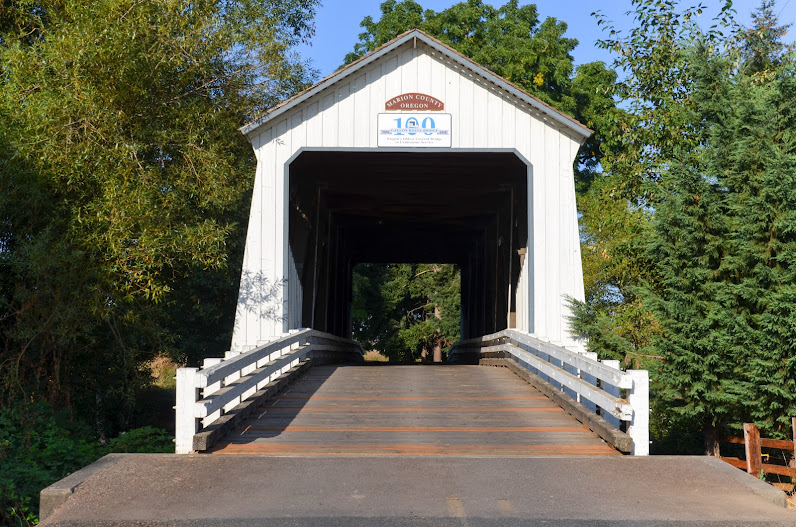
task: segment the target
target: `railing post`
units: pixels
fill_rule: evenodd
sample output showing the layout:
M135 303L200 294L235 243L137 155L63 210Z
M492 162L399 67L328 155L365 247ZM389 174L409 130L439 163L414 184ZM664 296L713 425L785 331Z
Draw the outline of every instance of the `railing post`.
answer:
M796 467L796 417L792 417L792 438L794 446L794 449L793 456L791 459L792 462L794 467Z
M621 397L621 389L617 386L611 385L604 381L600 381L600 388L615 397ZM601 411L600 414L604 419L610 423L616 428L621 430L621 422L617 417L610 413ZM620 361L614 359L610 360L606 359L607 360L600 361L605 365L618 371L621 370L620 365Z
M580 371L580 377L587 382L596 387L598 387L599 383L596 377ZM582 404L592 412L597 413L597 407L595 403L579 396L579 401ZM595 352L584 352L583 355L588 358L597 361L598 359L598 354Z
M762 470L762 458L759 428L753 423L744 423L743 427L744 435L746 462L747 460L747 473L759 478Z
M178 368L176 373L175 438L175 453L180 454L185 454L193 452L193 437L198 430L198 420L194 416L194 407L198 397L198 368Z
M219 381L204 388L200 394L202 398L212 394L222 388L222 382ZM202 420L202 427L208 426L211 423L222 416L222 408L212 413ZM202 369L205 369L220 363L224 360L221 358L205 358L202 365Z
M649 375L647 370L628 370L626 373L630 375L633 381L633 386L628 395L628 401L633 411L633 416L628 428L627 432L633 440L633 448L632 455L639 456L644 456L649 455Z

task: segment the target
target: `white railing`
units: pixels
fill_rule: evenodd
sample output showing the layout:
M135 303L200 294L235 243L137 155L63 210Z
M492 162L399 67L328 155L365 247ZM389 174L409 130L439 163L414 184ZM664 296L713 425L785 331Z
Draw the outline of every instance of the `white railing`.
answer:
M181 368L177 369L176 403L175 410L176 416L175 453L193 453L193 436L203 428L210 426L222 416L297 365L308 358L329 360L340 354L357 355L362 356L362 349L357 342L311 329L291 330L249 351L238 353L228 351L224 358L205 359L203 368Z
M449 360L475 353L480 359L495 356L508 358L569 397L576 406L586 412L599 415L600 421L626 433L632 440L632 455L649 455L649 378L647 370L620 370L618 361L598 361L595 353L575 351L516 330L506 330L493 334L456 343L449 354Z

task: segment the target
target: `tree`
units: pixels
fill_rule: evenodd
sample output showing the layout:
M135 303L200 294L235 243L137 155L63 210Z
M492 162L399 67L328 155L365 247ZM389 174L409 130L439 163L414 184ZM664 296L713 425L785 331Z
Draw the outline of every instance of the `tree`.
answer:
M377 22L368 16L360 23L364 30L352 52L344 58L347 64L411 28L417 27L561 111L573 116L598 131L580 148L575 165L576 185L579 195L579 209L588 204L581 197L598 181L601 170L600 163L606 154L624 149L624 144L602 133L612 128L608 125L620 120L623 110L616 108L611 89L617 74L599 62L582 65L575 70L571 53L578 41L566 36L567 24L550 17L541 22L535 4L521 5L513 0L498 8L479 0L470 0L456 4L442 11L425 10L414 0L389 0L381 3L381 17ZM587 266L586 280L588 289L599 289L599 269ZM597 226L589 232L598 232Z
M443 348L447 348L459 339L460 301L460 271L450 264L361 264L354 269L354 293L353 322L354 337L367 349L377 350L385 355L392 361L405 362L441 360Z
M664 412L674 414L675 418L670 424L679 429L686 429L694 422L704 433L705 453L718 456L718 433L721 426L737 418L740 409L738 367L733 354L734 342L727 326L732 322L721 294L723 262L727 255L727 209L729 197L720 179L714 177L712 156L706 155L706 163L683 162L675 158L670 159L659 183L667 191L654 214L647 250L650 260L655 262L656 282L645 296L661 327L653 345L663 360L655 379L659 398L668 401ZM700 74L695 75L694 101L700 103L694 120L707 119L714 125L720 117L722 105L727 103L725 81L728 67L711 67L710 61L717 58L706 56L703 48L688 61L701 63Z
M660 366L653 370L659 434L698 427L703 434L706 453L717 456L719 431L751 419L772 435L783 435L789 415L794 411L793 317L792 302L793 259L792 214L795 205L789 167L793 160L792 120L793 68L786 60L763 60L746 52L752 46L779 54L777 45L749 44L763 29L738 30L725 37L714 31L704 32L682 21L666 30L677 36L678 55L662 61L645 31L618 45L638 76L624 84L642 103L632 117L645 116L626 137L649 142L641 168L628 174L642 182L642 198L652 205L645 213L650 225L642 234L639 246L650 264L647 283L629 286L655 318L658 327L648 348L651 355L660 357ZM675 72L689 83L674 88L663 75L660 88L652 78L643 78L657 68ZM769 29L772 38L782 34L775 20L757 18L757 23ZM583 308L579 319L583 324L606 321ZM611 165L612 177L627 177L621 163ZM596 327L600 337L618 326L615 322ZM598 338L596 344L615 349L616 341ZM675 17L674 7L662 2L657 8ZM656 11L644 5L642 17ZM763 75L756 64L766 64L768 68Z
M602 122L605 154L599 161L603 170L579 199L587 306L573 303L573 327L593 341L591 349L601 355L643 365L659 355L650 347L660 328L655 316L638 288L644 284L654 285L658 275L645 247L645 239L653 214L669 189L659 181L672 160L691 168L700 164L706 123L694 118L696 109L693 96L695 80L689 57L697 40L704 38L708 46L718 46L727 39L722 33L727 28L735 32L731 2L726 2L714 20L714 26L704 34L694 22L694 17L702 12L702 5L680 10L676 2L632 0L633 27L627 32L620 31L599 11L593 14L609 36L596 44L615 53L613 66L625 76L611 87L611 94L627 108L627 112L616 112Z
M236 129L242 122L306 85L313 73L288 51L292 45L312 34L313 1L256 2L251 0L186 2L181 0L158 2L66 2L55 1L6 3L0 11L0 98L2 169L0 180L0 319L3 398L42 397L94 417L100 433L128 414L136 388L147 379L143 364L156 353L187 349L174 327L190 304L212 305L213 299L197 286L205 277L224 276L224 288L237 288L227 263L230 249L241 247L253 163L250 147ZM197 326L208 327L206 311ZM218 332L229 331L222 320ZM232 312L231 304L217 308ZM193 331L182 326L181 336ZM220 295L229 301L229 290Z
M793 50L793 46L785 44L782 39L787 33L789 25L779 25L777 16L774 12L775 6L775 0L762 0L760 7L753 12L752 28L742 29L740 51L745 73L754 74L760 74L776 68L788 61L787 54Z
M250 146L236 129L248 119L312 81L314 73L288 50L311 35L314 0L252 1L109 1L13 0L0 4L0 389L0 458L4 463L0 483L2 523L34 521L39 490L105 451L96 439L106 440L134 424L135 396L152 380L146 363L158 353L194 363L208 352L221 353L229 343L245 229L254 164Z
M712 174L724 175L730 198L727 242L729 255L724 261L722 299L729 312L728 330L734 340L732 350L736 363L742 365L739 377L743 388L741 398L744 420L753 421L771 436L790 438L790 419L796 411L796 263L796 194L793 164L796 159L796 138L792 133L796 126L796 111L791 107L796 93L796 69L791 65L770 72L770 80L761 81L754 68L742 67L743 73L733 86L732 111L716 125L712 136L715 143L711 151L716 167Z
M582 65L575 72L571 53L578 43L576 39L566 37L567 24L550 17L541 22L535 4L519 6L517 0L510 0L498 9L480 0L467 0L442 11L425 10L414 0L387 0L381 4L381 17L377 22L366 16L360 25L365 31L359 35L359 41L345 58L345 64L350 63L402 33L416 27L447 44L487 69L508 80L559 110L573 116L589 126L598 127L597 133L581 148L575 167L579 186L589 184L606 149L620 148L620 144L606 145L599 124L615 117L617 110L609 89L616 79L616 74L599 62Z

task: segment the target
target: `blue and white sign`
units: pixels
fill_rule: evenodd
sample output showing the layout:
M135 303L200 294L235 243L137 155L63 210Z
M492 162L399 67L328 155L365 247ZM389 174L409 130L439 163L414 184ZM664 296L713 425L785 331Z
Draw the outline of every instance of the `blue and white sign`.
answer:
M377 129L378 133L377 146L382 147L451 147L451 137L452 123L451 114L431 113L403 113L386 113L378 114Z

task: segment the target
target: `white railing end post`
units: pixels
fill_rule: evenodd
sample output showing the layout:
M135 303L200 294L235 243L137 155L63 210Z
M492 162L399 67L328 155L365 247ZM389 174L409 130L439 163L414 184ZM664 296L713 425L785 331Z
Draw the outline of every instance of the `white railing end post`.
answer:
M632 455L639 456L644 456L649 455L649 374L647 370L628 370L627 373L633 378L633 386L628 395L628 401L633 410L633 416L627 431L633 441L633 450Z
M199 395L198 368L178 368L176 374L175 435L175 454L185 454L193 452L193 437L198 430L198 421L194 416L194 407Z

